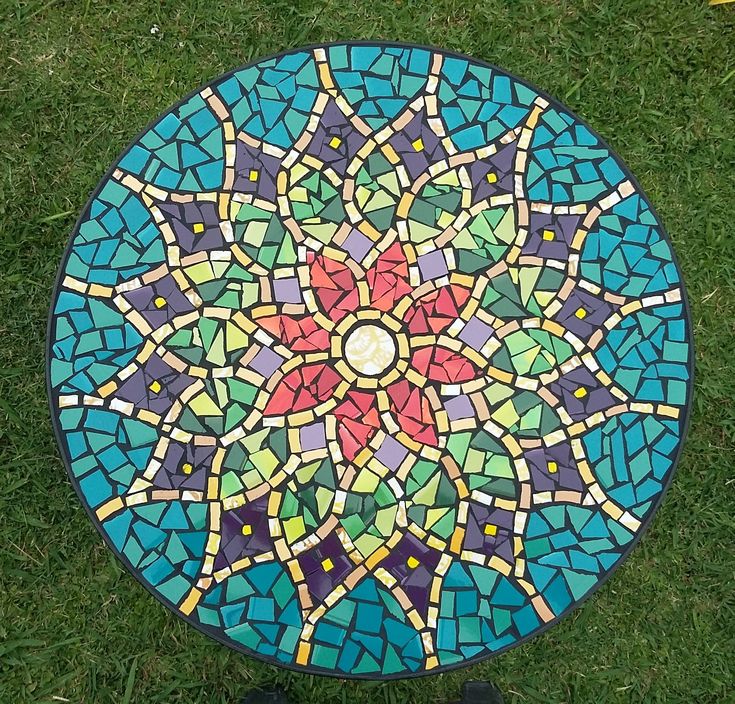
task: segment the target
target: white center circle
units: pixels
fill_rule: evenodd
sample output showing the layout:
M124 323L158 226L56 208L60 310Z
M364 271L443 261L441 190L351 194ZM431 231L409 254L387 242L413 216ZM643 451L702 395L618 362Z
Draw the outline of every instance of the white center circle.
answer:
M344 348L345 359L356 372L368 376L375 376L384 372L392 363L395 357L396 349L394 339L383 327L373 324L362 324L352 330L347 336Z

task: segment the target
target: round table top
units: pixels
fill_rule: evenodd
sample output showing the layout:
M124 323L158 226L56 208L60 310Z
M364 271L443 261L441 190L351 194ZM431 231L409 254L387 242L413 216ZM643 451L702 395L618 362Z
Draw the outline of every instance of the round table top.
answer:
M294 50L232 71L189 96L140 134L103 178L76 226L61 266L49 326L49 389L56 434L73 483L97 530L136 578L173 611L218 640L251 655L283 666L342 677L400 678L482 660L546 629L596 589L626 556L650 520L671 478L685 434L692 384L691 326L681 277L663 226L632 175L591 129L552 99L500 69L446 51L403 45L350 43Z

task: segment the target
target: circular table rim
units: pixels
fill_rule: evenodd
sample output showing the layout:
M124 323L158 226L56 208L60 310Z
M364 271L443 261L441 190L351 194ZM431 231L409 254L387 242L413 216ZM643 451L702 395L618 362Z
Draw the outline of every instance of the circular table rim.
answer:
M432 46L399 41L369 40L340 40L293 47L251 60L203 83L152 119L127 144L100 179L88 198L70 234L62 256L52 289L47 323L45 364L46 388L55 440L69 479L88 517L107 546L129 574L159 602L175 615L205 635L235 651L267 664L302 674L342 679L387 681L426 677L476 665L496 657L545 633L580 607L604 586L625 562L647 532L667 493L677 471L690 426L695 374L695 354L691 312L685 280L671 239L655 207L628 166L593 127L557 99L528 81L498 66L463 53ZM669 245L672 261L679 275L687 342L691 350L687 364L687 402L682 411L681 435L671 468L659 494L641 525L614 565L604 573L583 597L573 602L558 615L538 628L497 650L429 670L381 675L328 672L322 669L282 662L275 657L262 654L227 639L218 630L183 613L157 593L152 586L138 578L138 571L114 546L89 506L71 470L71 466L62 442L64 435L60 427L51 381L50 366L55 303L57 299L68 259L81 224L87 216L91 205L122 159L159 120L179 108L213 83L222 81L243 70L296 53L330 48L339 46L365 46L383 48L419 49L463 60L505 75L534 92L555 107L560 108L597 138L646 202L659 225L663 241Z

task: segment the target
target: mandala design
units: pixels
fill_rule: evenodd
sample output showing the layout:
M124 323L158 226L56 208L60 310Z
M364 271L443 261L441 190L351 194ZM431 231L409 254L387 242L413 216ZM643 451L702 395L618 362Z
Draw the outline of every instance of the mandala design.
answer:
M621 561L651 516L671 476L683 437L691 391L689 322L679 273L662 227L636 184L598 137L568 112L502 71L453 55L421 48L359 44L294 51L230 73L184 101L136 139L92 197L69 245L53 304L49 349L51 401L58 437L74 483L97 526L136 577L172 609L223 642L273 662L341 676L404 676L485 658L545 628L588 594Z

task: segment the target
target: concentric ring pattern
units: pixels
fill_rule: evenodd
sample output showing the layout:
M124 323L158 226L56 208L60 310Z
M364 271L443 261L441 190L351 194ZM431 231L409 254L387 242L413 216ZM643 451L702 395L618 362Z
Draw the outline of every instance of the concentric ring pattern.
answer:
M498 69L438 50L396 45L342 44L292 51L232 72L181 102L140 135L101 182L72 235L54 296L49 337L49 386L56 432L74 484L94 523L139 581L175 612L232 647L278 664L341 676L386 677L425 673L490 656L545 628L595 589L622 560L648 522L670 480L683 439L691 392L690 324L680 275L662 225L629 172L590 129L558 104Z

